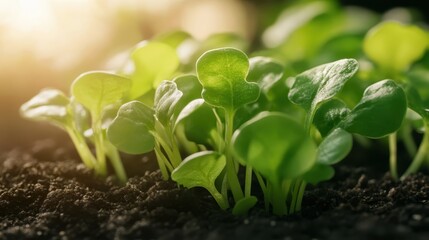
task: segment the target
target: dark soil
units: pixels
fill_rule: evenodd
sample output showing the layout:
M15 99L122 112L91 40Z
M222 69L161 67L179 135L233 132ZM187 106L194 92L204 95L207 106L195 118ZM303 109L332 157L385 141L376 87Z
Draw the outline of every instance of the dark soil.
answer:
M253 210L245 217L234 217L228 212L220 211L204 190L192 190L180 189L172 182L162 180L154 164L145 157L126 157L126 166L132 176L126 186L119 186L113 176L103 180L93 176L77 159L72 148L57 148L55 143L48 141L38 143L29 151L15 150L0 155L0 239L197 239L343 239L429 239L429 177L420 173L401 182L393 182L386 173L354 166L352 161L339 167L333 180L308 189L305 195L302 213L286 217L277 217L267 214L261 206ZM387 164L384 160L383 165L387 168Z

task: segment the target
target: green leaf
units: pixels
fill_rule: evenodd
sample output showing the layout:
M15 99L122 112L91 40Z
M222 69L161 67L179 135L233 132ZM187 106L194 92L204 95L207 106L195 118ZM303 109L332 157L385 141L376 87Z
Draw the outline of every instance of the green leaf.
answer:
M139 154L149 152L154 148L155 140L151 132L154 128L154 111L142 103L137 101L133 101L123 105L119 110L116 118L112 122L107 131L107 135L111 143L121 151L132 154Z
M321 164L328 165L332 165L337 163L344 159L349 153L351 151L353 142L352 135L341 128L337 128L328 135L321 143L318 148L317 160L316 161Z
M27 102L22 105L20 109L21 115L26 118L35 120L48 121L62 127L69 125L70 116L68 112L68 107L70 103L69 99L65 96L63 92L55 89L47 89L43 90Z
M161 83L157 89L155 95L155 102L154 106L156 119L165 126L169 125L171 120L172 120L176 104L177 104L183 94L180 90L178 90L175 82L166 80Z
M237 202L236 203L232 211L233 215L238 216L246 215L250 209L254 207L256 204L258 200L255 196L251 196L249 197L245 197L241 199Z
M331 99L322 103L316 111L314 117L313 122L323 137L325 137L332 130L350 113L350 109L348 109L345 103L338 99Z
M89 110L94 117L101 116L102 111L106 106L117 102L122 99L130 87L130 79L117 75L105 72L89 72L81 75L74 81L71 88L72 94L76 100Z
M259 86L255 83L250 83L245 80L249 70L249 62L247 56L239 50L232 48L221 48L209 51L203 54L197 61L197 75L203 87L202 96L206 102L213 106L223 108L228 111L232 111L248 103L256 101L259 96Z
M180 90L183 94L183 95L180 99L175 109L175 114L178 115L185 106L192 101L196 99L200 99L201 97L202 87L198 79L195 75L185 75L178 77L173 80L176 84L179 91Z
M302 107L311 114L316 108L318 104L335 96L342 88L348 79L352 77L358 69L358 62L353 59L345 59L318 66L302 73L297 76L293 85L289 93L289 100Z
M271 112L263 112L241 126L234 134L232 142L234 152L239 159L251 166L274 184L278 184L285 179L292 179L300 176L310 169L314 164L316 160L316 145L310 137L306 133L303 127L298 123L284 114Z
M224 156L216 152L210 151L205 151L196 153L189 156L173 171L171 176L174 181L181 185L185 186L186 188L201 187L205 188L210 191L213 190L216 178L220 175L226 164L226 160Z
M171 32L168 32L155 37L154 40L168 45L172 47L173 48L177 49L181 44L187 40L192 39L192 37L189 33L182 31L175 31Z
M132 77L132 85L129 98L135 99L151 90L156 89L159 84L164 80L170 79L179 66L180 62L175 49L168 45L160 42L150 42L136 49L132 54L132 58L135 66L135 72Z
M428 47L428 34L418 27L413 25L404 25L398 22L383 22L371 29L365 37L363 47L364 51L368 57L386 71L391 72L399 72L405 70L414 62L422 57Z
M406 93L407 98L408 102L408 107L417 113L423 118L427 121L428 119L429 121L429 110L426 106L425 102L422 99L419 93L415 88L411 86L407 86Z
M211 107L205 103L203 99L197 99L192 101L182 110L177 118L175 125L182 123L184 124L185 132L186 137L191 141L208 146L210 146L211 133L216 130L216 118Z
M365 91L361 100L339 126L349 132L358 134L372 138L380 138L396 131L400 127L407 108L407 103L404 90L392 80L382 80L368 87Z
M334 176L335 172L334 168L328 165L327 165L316 163L309 171L305 173L303 177L305 181L311 184L315 185L319 183L320 182L325 181L330 179Z
M246 79L250 82L257 82L263 93L267 94L274 84L281 79L282 79L284 70L282 65L273 59L266 57L254 57L249 59L250 65L249 73Z

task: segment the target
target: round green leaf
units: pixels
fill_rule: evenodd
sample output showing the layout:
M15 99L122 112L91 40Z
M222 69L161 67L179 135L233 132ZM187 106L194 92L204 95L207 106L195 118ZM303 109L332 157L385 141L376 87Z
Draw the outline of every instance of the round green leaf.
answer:
M135 99L141 96L151 90L156 88L163 80L170 79L180 65L179 59L175 49L165 43L157 42L150 42L138 48L132 53L132 57L135 67L135 71L132 77L132 85L129 98Z
M267 94L274 84L281 79L282 79L284 70L282 65L273 59L266 57L254 57L249 59L250 65L249 73L246 79L250 82L257 82L263 93Z
M172 172L171 177L175 181L179 184L185 186L186 188L201 187L208 189L210 191L213 189L216 179L220 174L223 170L226 164L226 160L225 156L213 151L203 151L191 155L184 159L182 163Z
M316 158L316 146L312 139L307 135L303 127L298 123L284 114L269 112L263 112L241 126L234 134L232 142L234 152L239 159L255 169L274 184L278 184L284 179L292 179L300 176L310 169L314 165Z
M178 77L173 80L176 84L179 91L180 90L183 94L183 95L180 99L175 108L175 114L178 115L185 106L192 101L196 99L201 99L202 86L195 75L184 75Z
M211 143L211 133L216 130L217 123L216 118L211 107L201 99L197 99L190 102L180 113L176 121L176 125L182 123L184 126L187 139L196 143L205 145L210 147Z
M322 103L317 109L314 116L313 123L317 128L323 137L324 137L329 133L348 115L350 111L344 102L338 99L331 99Z
M154 129L154 111L142 103L137 101L133 101L123 105L119 110L116 118L112 122L107 131L108 138L113 145L121 151L132 154L139 154L149 152L154 148L155 140L153 136L150 132Z
M72 94L76 100L88 109L92 114L101 115L102 110L108 105L115 103L123 98L130 87L130 81L129 79L118 75L105 72L88 72L79 76L73 83L71 88Z
M349 78L350 79L358 69L358 62L354 59L344 59L338 61L322 65L319 66L306 71L296 76L295 81L288 95L290 100L294 103L304 108L308 112L313 112L320 102L325 101L335 96L342 88Z
M380 138L396 131L400 127L406 112L407 104L405 93L403 89L392 80L383 80L368 87L365 91L362 99L361 100L339 126L350 132L373 138Z
M337 128L328 135L321 143L318 148L317 160L316 161L321 164L328 165L332 165L337 163L344 159L349 153L351 151L353 142L352 135L341 128Z
M21 115L26 118L36 120L48 121L56 124L62 126L67 125L70 118L68 111L68 107L70 103L69 99L65 96L63 92L55 89L45 89L28 101L21 106L20 111Z
M223 108L232 111L248 103L254 102L258 99L260 90L257 84L247 82L246 79L249 69L249 62L247 57L242 51L232 48L221 48L208 51L199 58L196 65L198 78L203 87L202 96L206 102L213 106Z
M325 181L330 179L334 176L335 172L334 168L328 165L327 165L316 163L309 171L305 173L303 177L305 181L311 184L315 185L319 183L320 182Z
M428 34L418 27L413 25L404 25L398 22L383 22L371 29L365 37L363 47L364 51L368 57L382 68L389 71L398 72L402 71L408 68L410 64L422 57L428 47Z

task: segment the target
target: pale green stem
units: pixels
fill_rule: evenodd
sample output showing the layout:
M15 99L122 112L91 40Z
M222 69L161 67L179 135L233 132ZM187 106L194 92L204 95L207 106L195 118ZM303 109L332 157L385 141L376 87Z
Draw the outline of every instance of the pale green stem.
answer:
M288 212L286 202L287 195L282 191L283 189L281 184L279 185L272 185L272 196L271 201L273 208L273 212L274 214L279 216L286 215Z
M165 157L162 152L158 143L156 141L155 146L155 148L154 148L158 165L160 169L162 176L164 180L168 180L169 179L169 175L166 167L164 157L165 159Z
M110 142L106 141L105 143L106 143L107 154L111 162L116 174L118 178L121 183L125 183L127 180L127 176L124 168L119 154L117 150Z
M97 167L97 161L96 159L89 148L83 136L75 131L74 129L70 128L66 128L65 130L67 131L79 155L82 161L88 169L93 169Z
M225 210L229 208L229 204L228 203L222 194L217 190L215 186L211 186L211 187L207 189L216 201L219 206L222 210Z
M425 123L425 130L423 138L416 155L413 160L410 166L409 167L402 176L401 179L405 178L411 174L416 173L420 168L422 164L428 156L429 144L429 127L427 123Z
M305 190L307 183L303 180L300 185L298 194L297 199L296 207L295 208L296 212L300 211L302 206L302 202Z
M263 193L264 197L265 206L266 210L268 210L269 204L269 199L267 191L267 187L265 183L263 178L262 177L259 173L255 171L255 173L254 171L257 180Z
M233 195L234 201L237 202L243 198L243 192L237 176L237 172L232 154L231 144L231 140L233 132L233 127L234 111L226 110L225 113L225 144L226 168L226 173L228 177L228 182Z
M414 140L412 136L412 128L411 128L409 123L407 122L405 122L402 127L402 139L404 144L407 151L410 156L415 156L417 151L417 148Z
M291 201L289 213L291 213L291 214L296 212L296 206L298 194L301 180L298 179L297 178L293 184L292 195L292 199Z
M94 143L96 151L96 156L98 164L98 169L97 167L96 172L102 176L106 176L107 174L106 158L104 146L104 139L101 127L101 120L97 115L93 114L92 113L93 119L92 126L94 137Z
M390 134L388 138L389 138L389 155L390 170L391 176L394 180L398 180L397 161L397 132Z
M245 184L245 197L250 197L251 195L252 176L252 171L253 173L252 167L248 166L246 166Z

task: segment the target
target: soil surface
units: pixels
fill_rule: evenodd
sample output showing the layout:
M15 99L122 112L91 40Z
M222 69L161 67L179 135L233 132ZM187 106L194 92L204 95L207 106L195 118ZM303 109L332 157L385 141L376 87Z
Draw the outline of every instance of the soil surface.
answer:
M283 239L287 240L298 239L414 239L429 239L429 177L420 173L401 182L393 182L388 174L376 168L368 169L355 166L354 160L348 160L338 168L334 179L314 187L309 186L304 197L302 213L286 217L276 217L266 213L261 205L257 207L244 217L236 217L227 212L220 211L209 195L202 189L187 190L178 188L176 184L170 181L162 181L155 164L146 157L125 157L125 164L131 177L125 186L118 185L115 178L100 179L96 177L81 164L71 147L58 147L55 142L47 140L36 143L33 148L26 150L18 149L0 154L0 239L181 239L235 239ZM380 161L386 170L388 161ZM355 151L354 158L360 158L359 151Z

